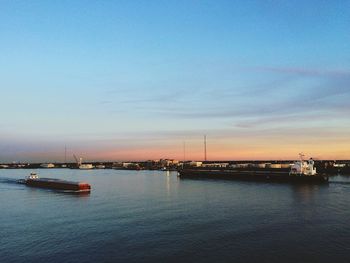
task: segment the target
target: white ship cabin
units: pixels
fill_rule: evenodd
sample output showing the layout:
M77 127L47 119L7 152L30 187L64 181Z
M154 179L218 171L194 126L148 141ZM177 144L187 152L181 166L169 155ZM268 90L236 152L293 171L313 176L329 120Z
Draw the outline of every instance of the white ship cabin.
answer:
M29 176L26 177L27 181L29 179L34 180L32 179L37 179L40 177L35 173L37 172L31 172Z
M291 167L290 175L305 175L309 176L316 175L316 169L314 166L314 162L312 158L311 157L308 161L304 161L301 156L300 160L295 162Z

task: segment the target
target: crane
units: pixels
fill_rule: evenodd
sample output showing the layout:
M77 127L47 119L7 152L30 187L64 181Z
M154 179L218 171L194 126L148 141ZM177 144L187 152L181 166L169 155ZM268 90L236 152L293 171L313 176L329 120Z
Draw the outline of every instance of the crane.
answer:
M74 153L73 156L76 161L78 168L82 163L83 160L80 156L79 160Z

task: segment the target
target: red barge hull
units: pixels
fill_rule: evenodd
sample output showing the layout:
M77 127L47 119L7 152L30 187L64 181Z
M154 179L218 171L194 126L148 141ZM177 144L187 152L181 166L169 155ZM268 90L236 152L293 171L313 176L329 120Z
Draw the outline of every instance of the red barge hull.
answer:
M28 186L35 187L51 189L60 190L79 192L89 192L91 191L91 187L88 183L82 182L75 182L57 179L47 178L38 178L36 179L29 179L25 180L25 184Z

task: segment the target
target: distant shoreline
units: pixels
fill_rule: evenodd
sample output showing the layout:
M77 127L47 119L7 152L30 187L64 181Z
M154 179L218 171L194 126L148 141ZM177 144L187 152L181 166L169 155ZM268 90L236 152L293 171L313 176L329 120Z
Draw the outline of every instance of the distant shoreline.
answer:
M127 170L150 170L173 171L177 171L185 167L195 166L218 167L230 169L235 166L241 169L252 167L260 167L262 164L274 169L284 168L295 161L293 160L288 160L252 161L200 161L196 162L192 161L180 161L164 159L159 160L152 160L140 162L85 162L92 165L94 170L104 169ZM4 163L0 164L0 169L74 169L79 169L78 163L68 162L70 163L57 162L55 163ZM333 160L315 160L315 166L318 172L330 174L350 174L350 160L335 161Z

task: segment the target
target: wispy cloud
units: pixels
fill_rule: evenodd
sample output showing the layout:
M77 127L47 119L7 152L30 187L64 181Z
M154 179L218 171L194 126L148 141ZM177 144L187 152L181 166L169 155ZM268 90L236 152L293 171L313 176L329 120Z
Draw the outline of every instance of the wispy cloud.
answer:
M350 70L338 69L323 69L315 68L293 67L277 67L261 66L257 66L259 67L255 67L251 68L254 69L258 71L273 72L285 74L299 75L304 76L315 76L324 77L328 76L329 77L335 77L350 76Z
M157 107L157 105L151 105L147 109L158 114L162 113L179 118L206 118L210 119L215 118L256 117L262 117L266 116L268 119L272 115L280 116L294 114L304 114L310 112L326 111L338 113L339 109L334 102L340 95L349 96L350 92L350 72L343 70L325 70L294 68L283 68L259 67L252 70L277 74L276 79L268 83L256 84L249 86L245 89L228 88L211 90L201 93L199 97L196 94L188 96L195 96L197 100L201 100L201 96L211 96L214 100L202 99L207 102L205 105L189 103L185 100L180 107L172 109ZM293 84L300 86L296 81L307 81L311 78L313 82L306 82L293 93Z

